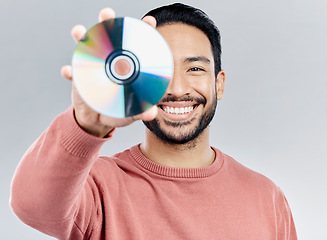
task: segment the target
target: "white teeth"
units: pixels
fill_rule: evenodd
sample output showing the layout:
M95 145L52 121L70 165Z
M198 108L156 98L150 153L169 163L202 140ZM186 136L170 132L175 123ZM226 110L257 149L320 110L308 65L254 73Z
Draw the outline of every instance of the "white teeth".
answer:
M175 107L177 108L166 106L164 106L163 109L165 112L173 114L185 114L190 112L193 111L194 107L192 106L181 108L179 108Z

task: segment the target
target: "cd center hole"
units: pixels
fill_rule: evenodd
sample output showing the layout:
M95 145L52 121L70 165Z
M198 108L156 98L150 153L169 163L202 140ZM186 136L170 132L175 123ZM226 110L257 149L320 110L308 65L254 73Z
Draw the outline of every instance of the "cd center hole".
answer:
M115 64L114 66L115 72L121 76L125 76L125 75L129 74L129 73L131 70L131 65L129 61L125 59L119 59Z

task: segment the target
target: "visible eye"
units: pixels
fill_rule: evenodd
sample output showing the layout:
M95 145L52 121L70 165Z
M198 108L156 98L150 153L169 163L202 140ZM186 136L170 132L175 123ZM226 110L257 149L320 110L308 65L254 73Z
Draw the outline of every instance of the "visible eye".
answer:
M204 69L196 67L192 67L194 68L190 68L189 71L204 71Z

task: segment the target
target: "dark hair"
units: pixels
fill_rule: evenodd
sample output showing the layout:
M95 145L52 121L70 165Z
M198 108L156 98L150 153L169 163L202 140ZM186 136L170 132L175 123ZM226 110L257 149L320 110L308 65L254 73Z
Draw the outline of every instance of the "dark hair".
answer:
M217 75L221 69L221 53L220 32L215 24L208 16L208 15L201 10L184 4L178 3L174 4L160 7L152 10L148 12L145 16L149 15L154 17L157 22L157 26L161 26L166 24L179 22L193 26L199 29L206 34L211 44L215 65L215 73L217 77Z

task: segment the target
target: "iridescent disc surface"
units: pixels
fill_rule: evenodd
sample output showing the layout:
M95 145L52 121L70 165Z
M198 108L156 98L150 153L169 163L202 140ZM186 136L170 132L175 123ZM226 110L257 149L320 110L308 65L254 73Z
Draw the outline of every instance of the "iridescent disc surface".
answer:
M117 18L97 24L87 31L86 35L78 44L74 52L72 61L73 75L73 79L79 93L85 102L93 109L101 114L117 118L122 118L139 114L145 111L152 106L158 103L164 94L171 78L173 73L173 60L171 52L167 44L161 35L152 27L140 20L128 17Z

